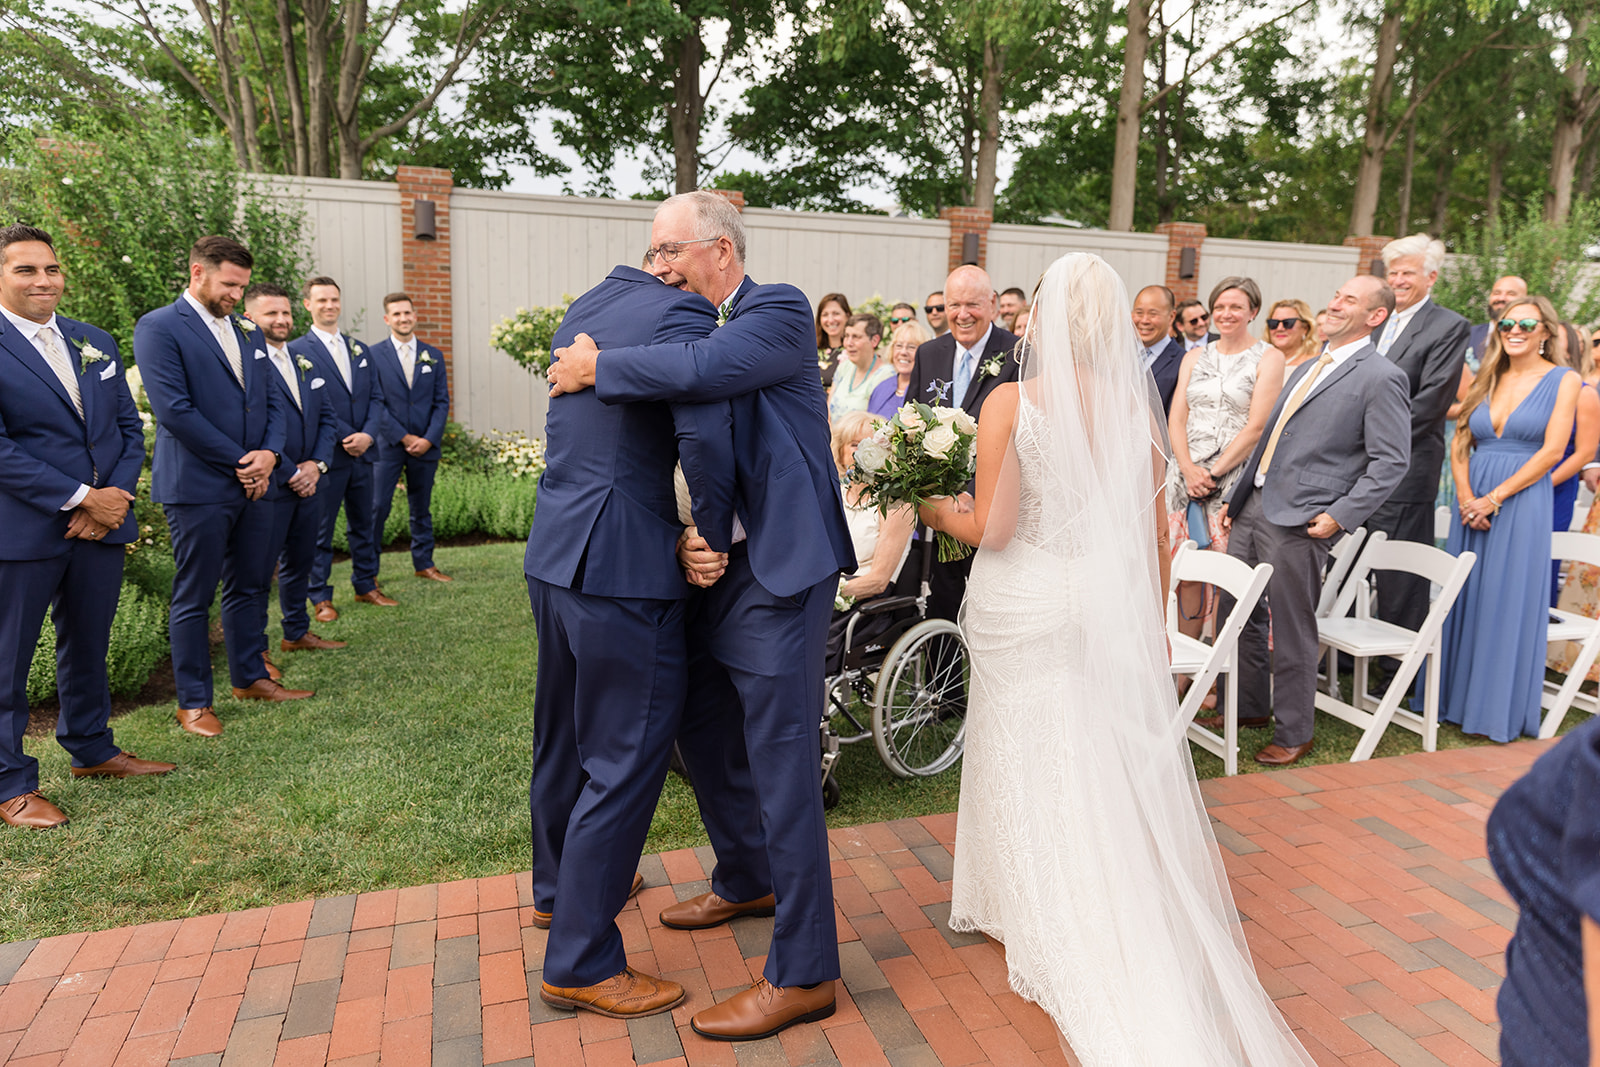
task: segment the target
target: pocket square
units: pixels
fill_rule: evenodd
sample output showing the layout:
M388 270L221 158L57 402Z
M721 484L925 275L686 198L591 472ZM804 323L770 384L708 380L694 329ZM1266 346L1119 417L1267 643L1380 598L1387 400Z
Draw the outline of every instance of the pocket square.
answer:
M256 350L253 357L258 360L267 358L267 353L263 350Z
M421 373L432 373L432 366L424 364L421 368Z
M105 367L101 372L99 377L102 381L107 380L115 376L116 372L116 365L113 363Z
M358 366L364 368L368 366L368 362L367 359L363 358Z
M314 390L322 388L325 383L325 378L318 377L313 379L309 387Z

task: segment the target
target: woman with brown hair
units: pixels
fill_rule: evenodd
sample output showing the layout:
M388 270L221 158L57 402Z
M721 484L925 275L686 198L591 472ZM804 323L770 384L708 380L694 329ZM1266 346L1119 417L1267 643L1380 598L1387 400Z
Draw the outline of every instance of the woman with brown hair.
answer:
M847 298L841 293L828 293L818 302L816 316L816 337L818 352L818 362L824 389L831 387L834 375L838 365L844 358L843 336L851 311Z

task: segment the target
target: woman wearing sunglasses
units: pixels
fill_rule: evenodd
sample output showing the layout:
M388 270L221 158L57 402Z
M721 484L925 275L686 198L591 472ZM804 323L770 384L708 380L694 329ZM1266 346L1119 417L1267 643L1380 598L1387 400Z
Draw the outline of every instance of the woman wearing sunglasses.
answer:
M1538 732L1546 650L1552 494L1549 472L1558 464L1572 432L1581 378L1554 360L1560 322L1548 300L1539 295L1514 301L1494 325L1479 373L1464 401L1450 455L1459 499L1447 549L1454 555L1473 550L1478 560L1444 625L1441 667L1441 720L1459 725L1463 731L1505 742Z
M1321 344L1313 337L1311 308L1303 300L1289 299L1273 304L1265 323L1264 339L1283 355L1285 383L1294 368L1317 356Z

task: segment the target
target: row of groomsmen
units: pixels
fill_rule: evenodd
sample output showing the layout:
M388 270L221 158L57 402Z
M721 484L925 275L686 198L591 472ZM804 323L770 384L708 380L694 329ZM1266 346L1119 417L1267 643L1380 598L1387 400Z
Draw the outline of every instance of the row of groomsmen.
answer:
M278 570L284 651L345 647L311 632L308 599L321 623L338 619L330 583L333 532L341 505L346 515L355 599L380 607L397 604L378 588L380 535L402 474L410 503L413 563L418 577L450 582L435 566L429 504L449 402L442 354L416 338L413 302L402 292L384 297L385 340L367 347L340 330L340 289L332 277L312 277L302 291L313 329L292 341L291 294L275 283L250 284L254 258L244 246L224 236L205 236L190 249L188 286L174 303L144 315L134 327L134 354L157 426L151 488L169 523L176 567L169 620L179 726L191 734L213 738L223 731L214 706L208 614L220 583L228 669L234 698L277 702L310 698L313 691L286 688L268 655L267 610L274 569ZM132 504L144 457L143 430L114 339L98 327L54 314L66 283L49 234L32 226L0 227L0 530L0 819L6 825L44 829L65 825L68 817L38 791L38 762L23 752L29 668L47 607L57 632L58 740L71 756L73 777L162 776L176 767L118 749L110 727L106 659L127 544L139 537Z

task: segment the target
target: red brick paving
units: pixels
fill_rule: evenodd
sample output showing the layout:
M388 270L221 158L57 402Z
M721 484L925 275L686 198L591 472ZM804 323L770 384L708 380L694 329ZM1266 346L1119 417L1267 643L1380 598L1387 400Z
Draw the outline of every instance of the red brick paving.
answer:
M633 964L683 982L691 1000L670 1015L632 1023L554 1011L536 996L546 934L531 926L531 890L526 874L383 891L0 946L0 1036L0 1065L125 1067L181 1060L192 1066L531 1063L568 1067L653 1063L671 1067L742 1064L1066 1064L1047 1016L1008 990L1001 947L945 926L955 819L942 815L831 831L844 977L834 1018L739 1048L698 1038L687 1026L693 1012L760 974L772 920L689 934L660 926L658 910L707 876L700 854L688 849L643 858L648 886L618 919ZM1494 998L1515 913L1486 864L1482 825L1495 798L1548 744L1520 743L1212 780L1201 784L1262 981L1320 1065L1478 1067L1498 1060Z

